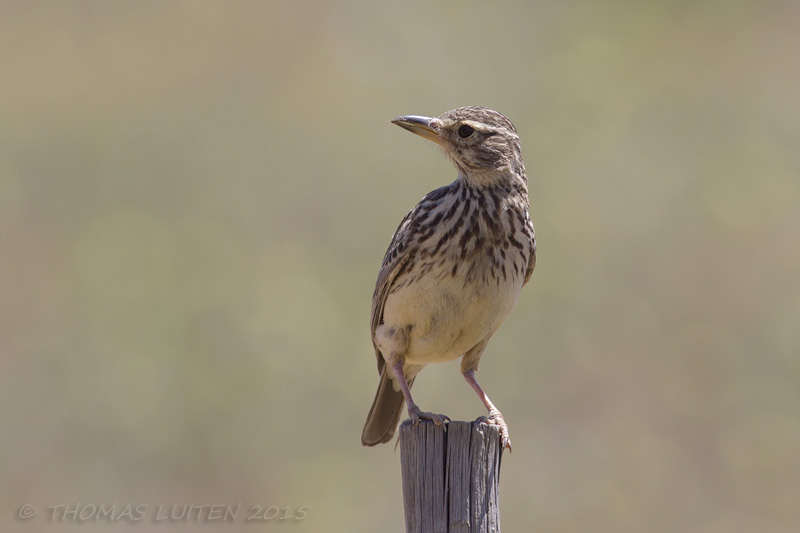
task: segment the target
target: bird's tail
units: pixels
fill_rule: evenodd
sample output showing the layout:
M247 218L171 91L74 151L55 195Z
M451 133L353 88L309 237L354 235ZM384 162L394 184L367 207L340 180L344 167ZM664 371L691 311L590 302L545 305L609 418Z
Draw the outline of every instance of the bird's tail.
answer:
M366 420L362 435L362 445L367 446L372 446L390 441L395 433L404 405L404 397L402 391L395 390L389 374L390 370L386 364L381 373L381 379L373 403ZM408 381L409 389L413 383L413 378Z

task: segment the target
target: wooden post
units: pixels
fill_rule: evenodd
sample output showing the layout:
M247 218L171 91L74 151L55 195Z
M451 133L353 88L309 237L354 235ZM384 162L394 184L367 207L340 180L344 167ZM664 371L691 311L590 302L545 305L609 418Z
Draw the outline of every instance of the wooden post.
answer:
M417 426L406 420L401 424L399 440L401 451L402 479L407 533L500 533L499 478L502 453L499 427L481 422L449 422L445 428L423 420Z

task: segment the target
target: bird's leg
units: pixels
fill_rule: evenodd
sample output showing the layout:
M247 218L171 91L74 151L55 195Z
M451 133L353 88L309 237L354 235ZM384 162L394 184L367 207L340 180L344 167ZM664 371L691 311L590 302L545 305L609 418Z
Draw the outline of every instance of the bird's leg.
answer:
M396 364L391 367L403 394L407 405L409 416L413 423L417 424L421 418L431 420L437 425L442 425L446 422L450 422L450 418L445 415L436 414L422 411L419 408L413 401L404 373L402 364Z
M463 372L463 376L476 392L483 403L486 407L489 413L489 417L481 417L478 419L490 424L497 425L500 427L502 443L503 448L508 448L511 452L511 445L508 427L501 413L490 400L476 380L474 376L474 369L468 369Z

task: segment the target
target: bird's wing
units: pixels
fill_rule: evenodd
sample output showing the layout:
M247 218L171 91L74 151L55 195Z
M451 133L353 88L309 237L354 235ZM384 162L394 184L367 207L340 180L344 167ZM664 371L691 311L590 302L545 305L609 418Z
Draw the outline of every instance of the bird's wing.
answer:
M377 359L379 374L384 366L384 360L378 348L375 344L375 332L377 328L383 321L383 313L385 304L392 287L401 275L407 270L409 263L413 261L419 249L419 239L417 234L422 224L450 187L442 187L426 195L401 221L385 254L376 284L372 300L371 317L371 335Z

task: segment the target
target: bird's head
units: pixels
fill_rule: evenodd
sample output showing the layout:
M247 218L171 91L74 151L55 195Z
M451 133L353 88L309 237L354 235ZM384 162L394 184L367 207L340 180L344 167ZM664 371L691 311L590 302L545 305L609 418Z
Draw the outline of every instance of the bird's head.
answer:
M396 117L392 122L439 145L454 163L461 177L476 186L496 185L505 181L519 179L526 181L524 165L522 161L520 143L516 129L509 119L499 112L483 107L462 107L447 112L436 118L412 115Z

